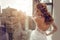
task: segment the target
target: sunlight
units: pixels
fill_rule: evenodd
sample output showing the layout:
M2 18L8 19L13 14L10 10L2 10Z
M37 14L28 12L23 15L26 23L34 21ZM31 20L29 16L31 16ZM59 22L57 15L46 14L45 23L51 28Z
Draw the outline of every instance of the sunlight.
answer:
M18 10L21 10L26 13L27 16L32 16L32 0L3 0L5 1L0 1L2 2L1 6L4 8L8 7L8 6L12 8L14 8Z
M32 16L32 0L23 0L19 1L16 1L16 5L15 3L13 7L18 8L16 9L21 10L26 13L27 16Z

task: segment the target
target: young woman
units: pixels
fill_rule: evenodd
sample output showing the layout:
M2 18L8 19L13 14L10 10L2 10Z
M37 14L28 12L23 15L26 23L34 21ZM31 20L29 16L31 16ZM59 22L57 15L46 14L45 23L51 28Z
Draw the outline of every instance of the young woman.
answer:
M33 19L35 21L36 25L36 29L32 31L30 38L30 40L47 40L46 35L49 35L54 33L57 29L56 24L55 26L54 20L47 10L46 5L44 4L38 3L35 8L36 9ZM53 30L49 33L47 34L46 32L50 26L51 24L53 26Z

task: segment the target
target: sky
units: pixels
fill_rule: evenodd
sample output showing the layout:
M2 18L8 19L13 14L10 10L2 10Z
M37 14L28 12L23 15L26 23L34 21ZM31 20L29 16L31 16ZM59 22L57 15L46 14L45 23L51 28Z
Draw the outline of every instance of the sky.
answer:
M33 5L32 7L33 3L32 5L32 0L0 0L0 4L1 8L5 8L9 6L9 7L14 8L18 10L22 10L24 12L29 16L32 16L32 12L33 8L32 9Z

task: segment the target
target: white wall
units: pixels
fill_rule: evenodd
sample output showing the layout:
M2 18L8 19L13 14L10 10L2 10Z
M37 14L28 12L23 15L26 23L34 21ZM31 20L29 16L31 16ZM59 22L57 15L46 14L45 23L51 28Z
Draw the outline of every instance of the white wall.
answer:
M56 24L58 28L57 32L52 36L52 39L55 40L60 40L60 0L53 0L54 6L54 17Z

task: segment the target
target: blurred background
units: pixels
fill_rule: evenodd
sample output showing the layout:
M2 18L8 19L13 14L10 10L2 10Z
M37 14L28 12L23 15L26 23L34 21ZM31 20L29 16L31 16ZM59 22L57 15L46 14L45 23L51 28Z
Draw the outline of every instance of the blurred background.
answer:
M60 39L59 33L60 34L60 29L59 29L60 28L59 26L60 26L60 21L59 22L60 18L59 19L60 15L59 15L59 7L60 7L59 5L59 0L0 0L0 21L1 22L0 25L3 25L0 27L1 32L3 31L3 33L7 33L5 35L7 35L7 37L6 40L8 40L8 35L7 35L8 33L13 33L14 35L16 34L14 34L15 32L14 30L17 30L16 32L19 31L17 30L19 27L16 26L18 23L21 23L19 25L21 25L22 27L21 29L23 29L23 32L25 32L26 31L26 34L23 34L23 35L29 34L27 35L28 39L26 38L24 40L28 40L29 39L29 37L32 30L34 30L36 25L35 24L34 21L32 20L32 17L34 13L34 5L39 2L41 2L41 3L46 3L47 4L47 9L48 9L48 11L51 13L52 16L53 16L53 18L55 19L55 22L56 22L58 29L58 31L55 34L52 34L53 35L47 36L47 38L48 40L59 40ZM4 31L4 29L9 30L7 32ZM51 28L48 30L48 32L52 30ZM7 25L7 27L6 28L4 28L5 25ZM4 35L3 37L5 37ZM0 38L3 39L0 37ZM16 39L13 39L16 40ZM4 25L4 24L6 24ZM16 27L18 27L16 28ZM18 32L18 33L20 33ZM14 38L16 38L14 37ZM11 25L11 26L10 26ZM16 27L15 27L16 26ZM7 28L7 29L6 28ZM13 30L14 29L14 30ZM20 30L20 29L19 29ZM13 32L12 32L13 31ZM13 32L14 32L14 33ZM2 33L1 33L2 34ZM25 37L25 36L24 36Z

